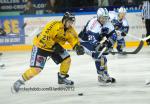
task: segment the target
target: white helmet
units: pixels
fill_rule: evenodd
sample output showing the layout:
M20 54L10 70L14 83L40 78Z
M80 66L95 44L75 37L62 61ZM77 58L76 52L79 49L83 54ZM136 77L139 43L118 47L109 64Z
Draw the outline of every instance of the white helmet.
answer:
M98 18L102 16L103 17L109 17L109 14L107 9L105 8L99 8L97 11L97 16Z
M125 8L124 7L120 7L118 11L120 13L126 13L127 12Z

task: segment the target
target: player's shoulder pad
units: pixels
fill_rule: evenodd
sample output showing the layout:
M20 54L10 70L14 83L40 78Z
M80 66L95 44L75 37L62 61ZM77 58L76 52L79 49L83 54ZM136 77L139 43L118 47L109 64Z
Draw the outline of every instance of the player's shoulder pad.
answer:
M86 31L92 31L90 32L98 33L99 32L101 28L100 29L101 26L99 22L98 23L97 18L92 18L89 22L86 29L88 30Z

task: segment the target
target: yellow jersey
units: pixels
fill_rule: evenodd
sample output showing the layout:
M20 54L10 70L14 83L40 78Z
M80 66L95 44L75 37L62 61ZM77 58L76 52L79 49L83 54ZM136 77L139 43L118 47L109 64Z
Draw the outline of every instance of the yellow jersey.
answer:
M33 45L34 45L41 49L48 51L52 51L52 48L55 43L59 43L61 46L65 44L67 42L71 45L72 49L77 43L79 46L79 40L78 35L74 28L72 27L68 28L65 32L64 27L64 23L63 25L62 21L52 21L47 24L46 25L42 30L41 33L34 38Z

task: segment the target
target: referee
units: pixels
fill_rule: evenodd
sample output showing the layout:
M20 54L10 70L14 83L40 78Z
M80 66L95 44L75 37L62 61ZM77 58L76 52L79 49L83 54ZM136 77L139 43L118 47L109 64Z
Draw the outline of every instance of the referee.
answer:
M146 36L149 36L150 34L150 0L145 0L143 1L143 5L142 10L143 8L142 13L142 19L145 20L146 31L146 33L147 31ZM149 44L150 46L150 39L149 39L146 41L148 46Z

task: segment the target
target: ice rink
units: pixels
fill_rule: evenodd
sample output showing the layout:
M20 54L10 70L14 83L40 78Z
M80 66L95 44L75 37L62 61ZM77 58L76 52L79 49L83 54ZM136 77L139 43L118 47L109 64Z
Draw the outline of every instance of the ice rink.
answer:
M71 52L72 64L69 72L70 76L70 79L74 80L75 84L75 88L67 91L61 90L31 91L33 90L23 91L23 90L16 94L11 94L11 87L14 82L21 76L24 71L28 68L30 59L30 52L7 52L0 58L6 65L6 69L0 69L0 104L150 104L150 86L145 86L145 80L150 80L150 47L146 47L141 50L138 54L132 55L120 56L122 55L111 55L107 56L108 58L108 66L109 74L117 79L117 83L109 86L100 86L97 80L97 75L93 59L89 56L86 55L82 56L77 56ZM44 69L40 74L29 81L22 87L29 88L58 88L57 81L57 72L59 71L59 67L51 59L48 60ZM83 93L83 96L78 96L78 93Z

